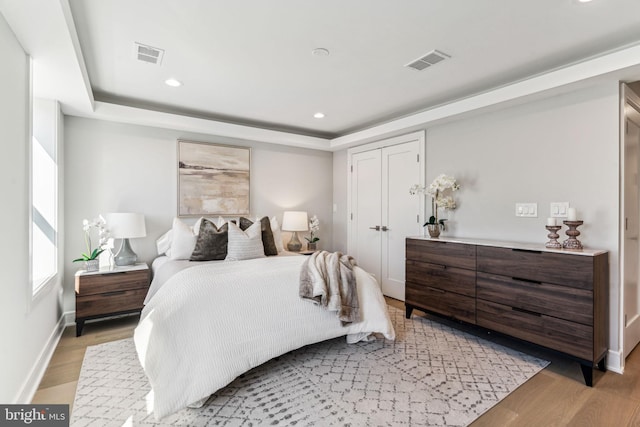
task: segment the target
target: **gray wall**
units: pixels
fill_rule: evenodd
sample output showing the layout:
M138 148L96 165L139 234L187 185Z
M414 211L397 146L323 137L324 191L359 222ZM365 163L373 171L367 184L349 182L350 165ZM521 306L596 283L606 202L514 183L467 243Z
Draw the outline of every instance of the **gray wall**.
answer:
M453 121L426 129L426 175L428 184L440 173L452 174L463 187L456 194L458 209L445 215L448 219L446 235L538 243L547 242L545 226L550 202L568 202L578 210L580 219L585 221L580 239L586 247L610 250L611 290L610 349L619 351L619 282L618 278L619 190L619 99L617 83L612 83L583 89L559 96ZM347 182L346 150L334 155L334 182ZM516 202L538 202L538 218L515 218ZM334 193L334 202L341 206L346 204L347 192L340 189ZM334 235L335 247L347 247L347 235L342 233ZM346 212L342 212L336 223L346 222Z
M251 147L251 216L277 216L281 222L283 210L306 210L311 215L316 214L320 220L319 247L332 250L332 154L328 152L237 140L226 138L67 116L65 120L65 224L66 234L65 291L65 311L74 311L73 274L81 266L69 262L82 252L82 221L109 212L139 212L145 214L147 237L130 241L142 261L151 262L156 255L155 240L170 228L177 211L177 173L176 140L181 139ZM285 242L289 233L284 233ZM194 218L184 221L194 222Z

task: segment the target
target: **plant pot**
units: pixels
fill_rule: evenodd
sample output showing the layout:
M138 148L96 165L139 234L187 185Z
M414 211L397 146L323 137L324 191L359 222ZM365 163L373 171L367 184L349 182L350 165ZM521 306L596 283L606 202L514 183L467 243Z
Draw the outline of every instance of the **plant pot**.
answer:
M435 223L437 224L427 224L426 226L430 237L433 238L438 238L440 234L441 229L440 224Z
M317 248L317 244L315 243L307 243L307 250L311 251L315 251Z
M88 260L84 262L85 266L85 270L88 272L94 271L98 271L99 269L99 259L95 259L91 260Z

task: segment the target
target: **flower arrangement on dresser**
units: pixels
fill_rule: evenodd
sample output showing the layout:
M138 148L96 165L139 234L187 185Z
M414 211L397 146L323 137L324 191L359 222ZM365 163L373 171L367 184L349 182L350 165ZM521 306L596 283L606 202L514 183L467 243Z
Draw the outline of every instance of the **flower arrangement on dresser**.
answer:
M98 258L105 249L107 245L109 236L108 230L106 227L106 220L101 215L97 218L95 218L91 221L84 219L83 223L84 239L86 248L86 252L81 254L81 257L73 260L73 262L79 262L81 261L85 263L85 269L88 271L97 271L99 266L99 260ZM98 237L98 246L92 249L91 232L94 227L97 231Z
M451 193L458 190L460 187L455 178L444 174L439 174L427 188L417 184L412 186L409 190L410 194L425 194L431 197L431 215L428 220L423 226L426 226L431 237L438 237L441 229L445 231L445 223L446 219L438 219L438 207L447 210L454 210L456 207L456 203Z
M315 214L309 219L309 224L310 236L304 238L307 240L308 244L307 243L308 250L315 250L317 242L321 239L315 234L318 233L320 228L319 225L319 220Z

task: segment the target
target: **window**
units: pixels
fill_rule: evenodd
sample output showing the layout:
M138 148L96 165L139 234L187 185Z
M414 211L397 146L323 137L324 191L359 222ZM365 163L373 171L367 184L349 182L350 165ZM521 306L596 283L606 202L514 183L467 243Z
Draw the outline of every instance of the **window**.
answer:
M57 131L57 102L33 99L33 124L31 154L31 262L32 291L34 295L48 283L57 277L58 267L58 225L57 220L58 200Z

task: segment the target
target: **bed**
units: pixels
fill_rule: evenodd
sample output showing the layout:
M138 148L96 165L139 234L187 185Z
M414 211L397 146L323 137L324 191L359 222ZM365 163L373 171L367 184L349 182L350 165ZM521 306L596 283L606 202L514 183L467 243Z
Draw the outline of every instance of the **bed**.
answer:
M344 335L349 343L372 339L372 333L380 334L388 339L395 339L395 333L389 317L385 300L375 279L359 267L353 269L359 301L361 321L343 326L336 314L299 297L299 283L301 267L307 257L284 252L276 256L238 261L191 262L160 257L153 263L154 277L134 338L138 356L153 389L148 399L150 408L158 419L182 409L196 402L201 402L245 372L273 358L300 347Z

